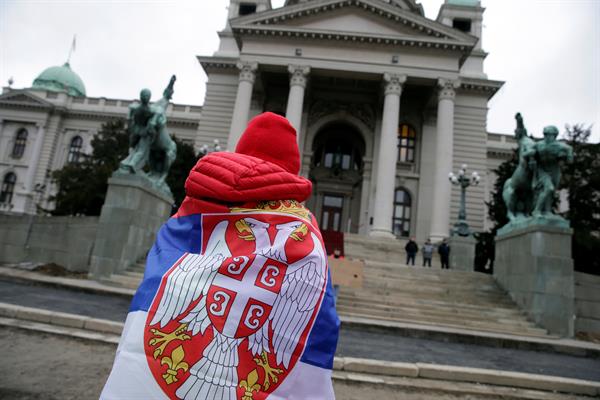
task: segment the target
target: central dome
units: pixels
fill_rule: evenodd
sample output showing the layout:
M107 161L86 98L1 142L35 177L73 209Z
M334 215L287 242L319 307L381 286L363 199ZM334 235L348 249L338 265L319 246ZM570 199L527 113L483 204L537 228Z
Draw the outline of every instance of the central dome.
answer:
M72 96L85 96L86 94L85 85L81 79L70 67L68 62L61 66L55 66L45 69L33 82L32 89L41 89L53 91L65 91Z

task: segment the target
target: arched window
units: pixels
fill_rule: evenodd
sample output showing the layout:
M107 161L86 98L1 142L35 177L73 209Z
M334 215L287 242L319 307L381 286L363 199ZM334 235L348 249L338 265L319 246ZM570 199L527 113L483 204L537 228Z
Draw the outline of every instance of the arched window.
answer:
M21 158L24 154L25 149L27 141L28 134L27 130L23 128L19 130L16 134L13 148L12 153L12 157L17 159Z
M399 151L398 160L402 162L415 162L415 155L416 133L413 127L407 124L401 124L398 130L398 147Z
M359 133L351 126L341 123L334 123L326 127L316 138L314 144L314 157L313 162L314 166L320 166L331 169L338 170L361 170L363 165L362 157L364 153L365 144Z
M81 154L81 150L83 142L82 138L80 136L76 136L71 139L67 161L69 163L75 163L80 161Z
M411 197L408 191L402 188L398 188L395 192L394 210L393 219L393 231L396 236L409 236L410 230L411 206Z
M5 176L3 180L2 185L0 192L0 203L5 203L10 204L12 200L14 189L16 182L16 175L12 172L8 172Z

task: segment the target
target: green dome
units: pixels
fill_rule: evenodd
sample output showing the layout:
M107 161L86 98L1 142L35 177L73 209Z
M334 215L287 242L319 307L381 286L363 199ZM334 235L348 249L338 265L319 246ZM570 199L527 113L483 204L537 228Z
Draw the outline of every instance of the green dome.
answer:
M85 96L86 92L84 84L80 77L71 69L68 62L61 66L55 66L45 69L33 82L32 88L37 89L41 89L53 91L65 91L72 96Z

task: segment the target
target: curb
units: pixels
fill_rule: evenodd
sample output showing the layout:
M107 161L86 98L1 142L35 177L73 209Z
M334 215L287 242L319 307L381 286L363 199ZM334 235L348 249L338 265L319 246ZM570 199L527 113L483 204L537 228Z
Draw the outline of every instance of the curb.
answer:
M343 326L353 326L374 331L393 332L401 336L435 340L439 341L482 345L491 347L550 352L582 357L600 358L600 345L571 339L558 338L552 339L518 336L490 332L466 330L457 328L392 321L383 321L345 315L338 315Z
M41 323L50 325L76 329L99 333L110 334L120 336L124 325L123 323L100 319L79 315L27 307L0 302L0 316L9 319L22 320Z
M384 377L400 377L494 385L499 386L594 396L600 396L600 382L533 374L495 370L421 363L407 363L344 357L334 357L333 371L349 373L344 379L364 383L387 384ZM111 343L117 343L124 325L123 323L87 317L80 315L43 310L4 303L0 303L0 325L5 325Z
M334 370L355 373L362 373L372 375L378 375L413 378L419 378L439 380L504 386L553 392L559 392L592 396L600 396L600 382L596 382L576 379L507 371L454 366L420 363L408 363L373 360L345 357L336 357L334 363ZM385 383L380 379L374 379L378 383Z
M95 281L87 279L79 279L49 276L38 273L25 270L21 270L14 268L0 267L0 277L10 280L20 282L29 283L33 282L49 286L62 287L80 291L112 295L131 297L135 294L135 290L124 288L114 287Z

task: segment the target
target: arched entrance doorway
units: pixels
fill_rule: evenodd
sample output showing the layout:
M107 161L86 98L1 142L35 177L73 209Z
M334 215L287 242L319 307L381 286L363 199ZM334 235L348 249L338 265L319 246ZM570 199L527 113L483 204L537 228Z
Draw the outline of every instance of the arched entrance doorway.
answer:
M357 233L359 224L361 192L362 188L363 160L365 153L365 142L359 131L349 123L343 122L334 122L326 125L315 135L312 148L313 156L309 173L309 177L313 183L313 194L309 205L313 210L322 230Z

